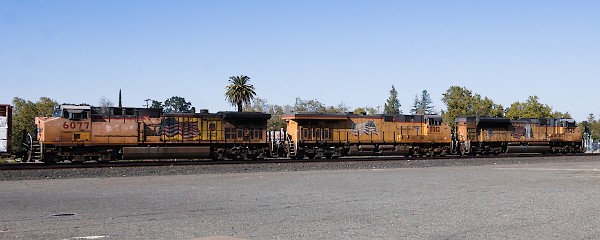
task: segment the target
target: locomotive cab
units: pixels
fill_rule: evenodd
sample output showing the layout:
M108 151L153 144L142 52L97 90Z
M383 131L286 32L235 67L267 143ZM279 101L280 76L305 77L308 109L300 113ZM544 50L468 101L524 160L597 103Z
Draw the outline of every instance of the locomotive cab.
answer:
M61 105L55 107L52 117L46 117L36 118L36 124L38 129L37 138L40 142L49 143L61 143L70 142L66 145L76 146L85 144L83 143L90 140L91 122L91 107L88 105ZM55 129L61 129L58 131Z
M82 105L59 105L61 106L56 106L52 116L55 117L63 118L74 121L78 121L82 120L89 119L91 108L90 106Z
M558 119L560 126L567 128L575 128L576 126L576 121L573 119Z

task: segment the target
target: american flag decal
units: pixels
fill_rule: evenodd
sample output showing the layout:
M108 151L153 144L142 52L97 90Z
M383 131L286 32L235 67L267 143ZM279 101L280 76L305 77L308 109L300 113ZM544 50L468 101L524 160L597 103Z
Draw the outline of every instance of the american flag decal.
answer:
M517 138L517 139L522 137L525 136L525 128L521 126L515 126L514 129L511 134L513 138Z
M198 137L199 133L197 122L179 122L174 118L167 118L162 121L158 134L163 135L170 137L174 137L178 135L182 136L183 140L190 140L196 137Z
M354 136L364 134L371 135L378 135L378 130L374 121L366 121L368 122L359 124L353 123L353 126L351 130L350 131Z
M364 126L364 133L367 134L371 135L372 134L378 135L378 131L376 126L374 122L372 121L368 121Z

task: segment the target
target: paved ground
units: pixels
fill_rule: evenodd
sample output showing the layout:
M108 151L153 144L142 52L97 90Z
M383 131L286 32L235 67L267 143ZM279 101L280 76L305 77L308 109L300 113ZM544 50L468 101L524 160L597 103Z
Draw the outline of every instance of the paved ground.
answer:
M559 163L386 169L218 174L197 175L10 181L0 182L0 239L202 239L221 236L215 239L450 239L599 239L600 235L600 161Z

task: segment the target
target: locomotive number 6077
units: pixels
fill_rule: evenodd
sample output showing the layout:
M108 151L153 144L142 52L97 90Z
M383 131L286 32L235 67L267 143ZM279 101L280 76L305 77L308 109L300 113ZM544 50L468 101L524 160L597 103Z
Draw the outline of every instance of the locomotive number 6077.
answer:
M88 122L64 122L63 124L63 128L66 129L89 129L90 123Z

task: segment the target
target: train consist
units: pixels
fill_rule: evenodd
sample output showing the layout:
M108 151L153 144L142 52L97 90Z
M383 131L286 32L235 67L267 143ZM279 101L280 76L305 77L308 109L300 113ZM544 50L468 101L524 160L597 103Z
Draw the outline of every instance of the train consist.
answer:
M57 105L52 117L36 117L37 133L31 134L26 161L58 162L67 160L72 162L132 159L258 159L273 157L285 157L293 159L312 158L334 158L346 156L367 156L390 155L417 156L441 156L450 154L471 155L481 155L511 153L573 153L582 151L582 132L572 119L530 119L512 120L504 118L476 117L457 117L454 128L443 122L440 115L390 115L386 114L370 115L347 113L295 113L281 116L287 123L287 129L280 131L267 131L267 124L270 114L251 112L224 112L210 113L204 110L199 113L163 113L162 109L138 108L94 107L85 105Z
M438 156L450 154L471 155L482 155L508 153L573 153L582 151L582 132L572 119L532 119L512 120L505 118L477 117L456 117L456 126L453 130L448 124L444 123L440 115L371 115L337 114L299 113L282 116L288 121L287 133L289 137L289 157L294 158L333 157L359 155L394 155L417 156Z

